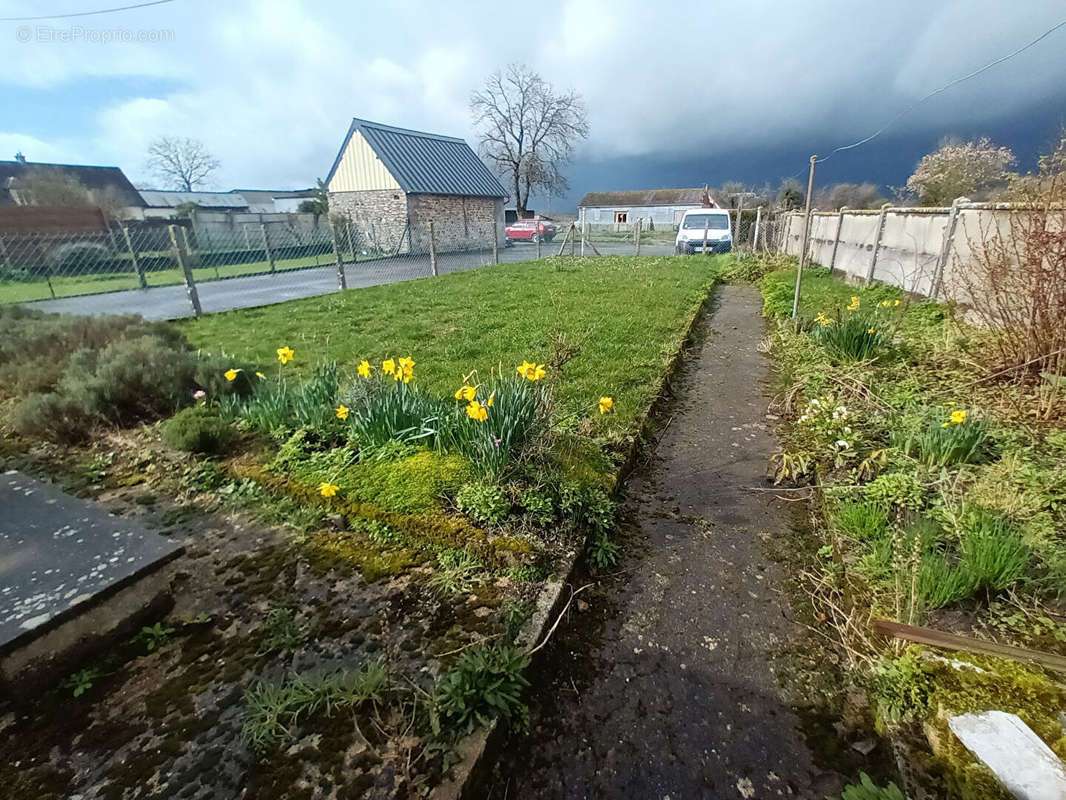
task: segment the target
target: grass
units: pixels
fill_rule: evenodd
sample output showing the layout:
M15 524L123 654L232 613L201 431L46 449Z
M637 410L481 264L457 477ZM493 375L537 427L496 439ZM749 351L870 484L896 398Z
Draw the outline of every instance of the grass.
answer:
M184 332L196 346L269 366L268 375L277 371L275 350L285 344L296 350L296 359L284 369L309 378L314 362L332 358L350 372L363 357L378 366L383 358L408 355L416 361L416 384L449 398L473 369L486 378L494 369L511 376L516 365L527 359L549 364L561 418L592 420L593 429L604 433L631 431L656 393L665 364L679 344L687 323L704 299L726 259L671 257L596 257L498 265L445 276L356 290L268 307L215 314L181 324ZM616 400L611 414L599 416L597 400L605 394Z

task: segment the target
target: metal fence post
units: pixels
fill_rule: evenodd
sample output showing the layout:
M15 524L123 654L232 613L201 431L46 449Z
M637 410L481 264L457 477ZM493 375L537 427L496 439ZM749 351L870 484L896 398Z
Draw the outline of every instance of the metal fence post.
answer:
M357 255L352 230L352 226L350 216L345 223L345 228L346 236L353 263L357 261Z
M499 251L498 228L498 223L494 213L493 217L492 230L492 238L493 260L493 264L499 264Z
M969 202L968 198L960 197L953 200L945 231L941 250L937 259L932 290L932 299L938 300L943 287L943 278L953 245L959 216L962 204Z
M703 236L702 253L707 256L708 252L709 223L710 214L705 217L705 226Z
M642 223L642 217L637 219L635 233L635 255L640 256L641 239Z
M202 313L201 306L194 278L185 253L183 244L177 233L177 226L169 224L168 228L174 254L183 275L187 295L195 317L199 317Z
M268 237L266 225L262 222L262 216L260 213L259 218L259 225L261 232L263 247L269 266L269 271L273 274L276 270L275 261L270 247Z
M875 239L871 261L868 270L866 278L866 285L872 284L874 277L878 255L881 247L882 234L884 229L887 211L891 207L891 203L885 203L881 208L879 216L877 234Z
M570 230L570 256L574 258L575 252L575 248L576 228L574 223L571 223Z
M758 238L760 230L762 206L761 205L757 207L755 225L752 240L752 252L758 252Z
M434 223L432 220L428 222L429 238L429 248L431 275L438 276L436 249L435 244L435 236Z
M535 237L536 251L536 259L540 261L541 255L541 237L539 234Z
M328 223L330 228L333 251L335 258L338 283L338 289L342 291L347 288L343 261L337 239L336 226L332 221Z
M581 237L580 254L583 258L585 255L585 249L587 234L587 223L585 217L585 210L582 206L579 210L579 222L581 229Z
M122 225L122 229L127 246L131 256L133 265L139 281L140 288L144 289L148 288L144 272L139 260L137 251L132 242L128 227L127 225Z
M838 250L843 220L847 206L842 206L838 212L838 224L836 230L831 256L828 266L831 274L833 271Z

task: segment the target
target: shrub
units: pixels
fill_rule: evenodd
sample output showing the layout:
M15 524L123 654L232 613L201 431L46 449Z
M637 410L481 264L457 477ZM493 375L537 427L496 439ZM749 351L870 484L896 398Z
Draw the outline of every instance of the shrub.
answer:
M231 441L232 430L227 422L216 409L203 406L194 406L183 410L162 424L162 439L169 447L188 452L210 454L218 454L224 451Z
M529 684L523 673L530 660L522 651L511 645L493 643L463 652L439 680L435 692L436 708L440 722L453 728L456 733L471 733L478 725L488 725L497 717L509 725L516 722L524 724L528 718L528 709L520 697Z
M496 484L483 480L465 484L459 489L456 495L456 503L459 509L477 521L488 524L497 524L503 521L511 511L511 503L504 488Z
M59 442L72 444L85 440L92 422L91 417L69 400L55 393L30 393L15 407L12 418L12 424L15 430L22 434Z

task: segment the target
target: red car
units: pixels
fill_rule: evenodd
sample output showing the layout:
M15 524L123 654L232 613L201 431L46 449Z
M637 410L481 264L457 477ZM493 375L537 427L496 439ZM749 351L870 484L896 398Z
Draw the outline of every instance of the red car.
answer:
M538 217L536 218L518 220L506 227L505 234L508 241L523 241L535 242L539 239L546 242L552 241L557 231L556 226L550 221Z

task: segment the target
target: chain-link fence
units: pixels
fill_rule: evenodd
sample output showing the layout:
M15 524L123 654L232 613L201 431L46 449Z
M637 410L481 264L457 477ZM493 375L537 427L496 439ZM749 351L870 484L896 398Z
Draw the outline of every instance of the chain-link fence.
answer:
M562 255L666 255L675 253L675 227L642 220L615 226L591 226L569 221L521 220L506 226L491 220L411 220L392 229L309 215L272 215L246 221L151 220L111 224L92 231L0 232L0 304L23 303L49 311L90 314L137 313L148 319L170 319L326 294L339 290L434 276L497 263L526 261ZM745 210L734 247L767 247L776 240L776 215Z
M24 303L46 310L73 313L138 313L149 319L169 319L325 294L342 289L434 276L505 261L525 260L506 251L502 230L490 221L467 221L457 233L449 224L410 223L385 246L383 236L371 237L349 222L319 219L313 225L277 221L198 227L192 220L172 220L110 225L106 230L53 233L21 232L0 234L0 304Z

